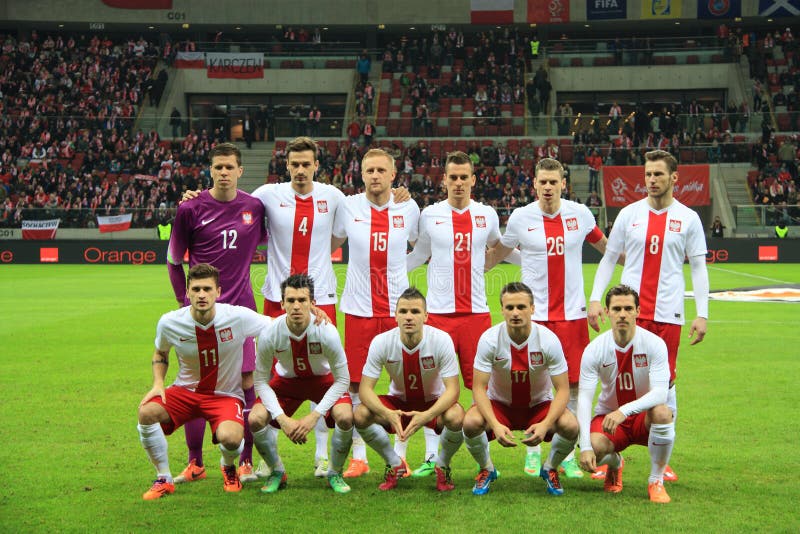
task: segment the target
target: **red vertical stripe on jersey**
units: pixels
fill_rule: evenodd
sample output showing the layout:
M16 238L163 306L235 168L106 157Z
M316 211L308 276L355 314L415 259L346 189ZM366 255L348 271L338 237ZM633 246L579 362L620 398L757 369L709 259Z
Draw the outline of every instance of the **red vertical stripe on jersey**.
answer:
M633 345L627 351L623 352L615 349L615 353L617 361L616 395L619 406L632 402L638 398L634 384L632 355L633 351Z
M565 240L563 222L560 214L552 218L544 216L543 219L546 244L547 260L548 300L548 321L565 321L564 303L565 299Z
M311 240L315 209L315 203L312 195L304 199L297 196L295 198L296 204L293 231L290 274L308 273Z
M404 386L406 401L425 401L425 393L423 387L422 376L420 362L420 355L419 351L415 351L409 354L404 348L402 352L403 358Z
M304 337L300 340L290 339L292 354L294 374L298 377L309 377L314 376L308 354L307 337Z
M373 317L389 317L388 270L387 262L389 227L389 209L377 210L371 207L370 247L369 274Z
M196 325L195 330L198 348L198 352L200 371L200 379L196 391L198 393L213 394L216 388L218 373L218 359L219 357L217 335L213 325L206 330Z
M640 318L644 319L653 320L655 312L661 266L663 253L664 240L668 211L658 214L650 211L649 215L644 252L643 266L639 288L640 304Z
M530 371L527 342L523 347L517 348L512 345L510 346L511 358L511 406L531 406L531 394Z
M471 263L472 255L472 220L470 211L466 210L463 214L452 212L453 237L454 241L454 263L453 267L454 275L455 313L472 313L472 267Z

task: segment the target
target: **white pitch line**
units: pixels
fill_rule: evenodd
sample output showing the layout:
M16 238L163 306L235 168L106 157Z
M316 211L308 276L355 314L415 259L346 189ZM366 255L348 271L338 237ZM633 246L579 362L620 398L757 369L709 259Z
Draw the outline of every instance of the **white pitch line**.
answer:
M731 270L715 266L710 266L707 268L722 271L727 273L734 274L749 277L773 282L787 284L795 284L798 282L793 282L766 277L758 275Z

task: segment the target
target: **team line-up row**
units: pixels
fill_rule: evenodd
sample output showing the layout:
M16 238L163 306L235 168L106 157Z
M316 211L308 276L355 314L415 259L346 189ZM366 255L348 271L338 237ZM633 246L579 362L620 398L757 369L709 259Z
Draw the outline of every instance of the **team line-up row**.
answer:
M507 256L522 264L522 281L534 291L533 319L556 334L569 364L569 411L576 413L580 360L588 341L587 308L583 291L581 248L586 239L603 253L588 308L588 322L596 329L605 315L599 301L624 250L625 258L622 281L642 295L638 324L656 333L667 343L671 391L674 397L675 363L683 315L683 257L689 257L698 311L690 329L694 344L704 338L706 328L708 281L704 263L705 241L698 215L672 198L672 189L678 178L677 161L665 151L650 152L644 169L648 197L623 209L607 243L585 207L560 199L564 171L556 160L544 159L537 165L535 183L539 200L512 213L504 236L500 236L495 211L469 198L475 178L469 157L458 152L448 155L443 180L448 199L419 212L415 205L396 197L390 187L395 174L393 158L381 150L368 150L362 161L365 193L345 198L337 189L312 181L316 167L316 144L309 138L297 138L286 147L290 183L261 186L251 197L235 188L242 171L241 156L235 145L220 145L211 152L212 188L179 208L170 245L169 266L176 297L184 304L186 286L181 260L189 249L191 264L206 262L221 268L222 301L255 308L249 278L249 261L255 247L269 235L267 275L263 289L265 315L283 314L280 285L290 273L313 273L315 280L313 296L318 308L334 319L336 290L329 252L348 238L350 250L347 278L340 306L345 315L345 350L350 366L350 391L353 404L359 405L358 387L370 344L375 336L394 327L397 299L407 287L407 270L428 261L427 324L449 333L457 353L465 386L472 388L473 365L480 335L491 327L482 273ZM179 478L190 480L205 476L202 454L203 419L186 424L191 461ZM243 385L247 408L255 401L252 376L255 348L246 342L244 348ZM365 471L366 452L356 437L351 462L343 476L357 476ZM240 460L239 477L252 477L252 458L246 446ZM321 467L325 464L327 437L317 428L317 456ZM426 458L431 459L437 452L435 433L426 433ZM435 470L432 460L419 469L432 474ZM533 447L526 456L526 463L539 452ZM407 242L414 245L413 253L406 255Z

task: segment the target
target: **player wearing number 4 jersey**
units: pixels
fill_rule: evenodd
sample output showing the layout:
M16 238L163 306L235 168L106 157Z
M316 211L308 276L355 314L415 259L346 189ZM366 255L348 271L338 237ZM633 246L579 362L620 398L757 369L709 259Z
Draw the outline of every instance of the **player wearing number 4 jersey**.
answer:
M638 292L641 303L641 312L636 323L656 334L666 341L669 359L671 404L675 404L675 389L676 367L681 328L685 321L683 264L685 257L689 260L696 307L696 317L692 322L689 333L692 346L704 339L707 327L709 282L705 259L706 247L704 230L698 215L692 210L673 198L673 188L678 179L677 160L667 152L656 150L645 154L645 184L648 196L622 209L614 224L605 253L596 273L589 305L589 323L595 330L599 329L598 319L604 319L600 299L613 274L615 261L623 251L626 257L621 281ZM676 480L674 474L668 467L666 480Z
M312 279L305 274L291 275L282 285L282 303L286 314L278 318L270 329L262 333L258 340L258 358L255 383L260 398L250 414L249 422L257 449L272 470L261 491L265 493L273 493L286 486L285 468L278 454L275 436L268 428L268 424L278 425L290 440L298 444L305 444L307 434L314 428L319 420L326 420L329 426L334 427L330 467L326 474L331 488L338 493L350 492L349 488L342 478L342 466L349 452L352 436L353 413L347 390L349 379L345 354L336 328L332 324L313 325L311 311L314 288ZM306 399L317 403L308 415L294 420L292 415Z
M511 282L501 290L501 306L505 321L485 331L479 341L474 370L473 398L475 403L466 414L463 426L466 447L479 465L480 470L473 488L473 495L485 495L498 475L489 455L487 429L504 448L517 446L512 430L523 430L527 436L521 442L533 446L552 440L551 451L539 474L545 482L548 493L555 495L563 494L557 467L572 449L578 434L577 422L573 414L565 409L569 398L567 367L560 342L553 332L531 321L534 310L534 295L523 282ZM552 389L556 392L554 399Z
M222 455L221 465L225 492L238 492L242 488L234 463L242 450L244 430L243 407L244 397L241 378L242 344L245 338L257 336L272 320L244 307L216 303L221 293L218 270L207 264L198 264L189 269L187 295L191 305L163 315L158 323L153 360L153 386L140 403L138 416L140 440L157 472L157 478L152 487L142 496L146 500L153 500L174 492L173 480L169 467L166 434L170 434L187 421L199 417L209 421ZM175 349L179 362L178 374L173 384L165 390L164 381L168 367L168 358L171 347Z
M554 159L544 158L536 165L534 185L539 201L513 210L501 242L489 253L487 267L491 267L518 246L521 254L521 280L532 289L535 301L534 320L554 332L561 342L567 362L570 393L569 410L574 414L576 410L578 384L581 356L589 341L582 269L582 254L584 241L588 242L601 253L605 252L606 238L597 226L594 217L584 205L561 199L561 194L566 185L561 164ZM529 447L526 457L526 474L538 476L539 448ZM562 466L569 478L581 477L582 473L572 452Z
M213 183L212 189L200 193L198 198L182 203L178 208L168 248L168 271L176 299L182 305L187 304L184 272L182 263L185 253L189 251L189 266L207 262L219 269L222 292L220 302L256 309L250 277L250 264L258 245L266 241L264 207L259 200L236 188L243 171L240 151L232 143L221 143L210 151L210 172ZM206 477L202 456L205 421L198 419L185 423L186 442L189 449L189 466L175 479L179 482L189 482ZM245 399L245 412L249 411L255 399L252 374L255 367L255 346L253 338L244 341L243 365L241 370ZM240 473L244 481L254 480L252 473L252 438L248 430L245 435L245 444L240 461Z
M347 239L349 244L348 269L340 306L345 315L345 347L350 375L350 393L355 409L359 405L358 388L371 341L379 334L396 327L394 316L397 299L408 286L406 263L407 244L416 241L419 216L419 209L414 202L395 203L390 189L396 173L393 156L380 149L366 151L362 161L362 175L366 189L364 193L348 197L337 211L334 229L334 251ZM343 476L353 478L369 472L364 441L354 434L353 459Z
M452 340L445 332L424 324L427 317L425 298L416 288L410 287L398 298L395 316L398 327L377 336L370 345L368 358L363 370L359 389L361 401L354 414L356 428L367 444L379 453L386 463L385 479L378 489L385 491L393 489L404 475L407 468L401 458L392 448L387 431L393 432L404 442L420 428L427 427L441 433L441 447L435 459L436 488L440 491L451 491L454 487L450 474L450 460L463 441L461 426L464 414L463 408L458 404L459 390L457 362ZM390 382L388 395L378 396L374 389L384 367L388 371Z
M671 500L663 485L664 472L670 457L675 437L674 416L675 405L668 401L669 373L666 344L658 336L636 325L636 319L640 312L639 294L624 284L611 289L606 296L606 313L611 321L611 330L600 335L589 344L584 353L581 366L578 409L581 441L580 465L589 472L595 472L598 462L607 463L604 487L606 492L617 493L622 491L622 475L623 467L619 452L633 444L648 446L651 458L651 468L648 490L650 501L667 504ZM592 405L598 381L602 386L592 419Z

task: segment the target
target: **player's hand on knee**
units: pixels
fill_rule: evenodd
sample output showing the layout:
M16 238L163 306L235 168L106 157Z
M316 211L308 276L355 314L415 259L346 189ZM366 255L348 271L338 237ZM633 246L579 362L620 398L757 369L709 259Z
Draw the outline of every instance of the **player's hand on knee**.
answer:
M616 430L619 424L621 424L627 418L620 410L616 410L608 414L604 418L602 427L604 432L609 434L613 434Z
M140 407L144 405L151 400L159 396L165 404L166 402L165 390L163 386L161 387L154 387L145 395L140 403Z

